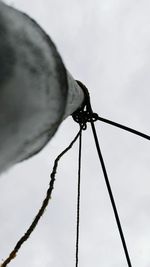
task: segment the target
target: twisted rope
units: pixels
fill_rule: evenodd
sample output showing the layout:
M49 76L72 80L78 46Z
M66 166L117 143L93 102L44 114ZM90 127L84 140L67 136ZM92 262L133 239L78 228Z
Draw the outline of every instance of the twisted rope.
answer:
M68 147L59 154L55 160L52 172L50 176L50 180L48 189L46 195L46 196L38 212L33 221L26 232L25 233L20 239L17 243L16 245L9 255L8 258L6 258L0 266L1 267L6 267L16 256L19 250L25 241L27 241L31 234L34 230L38 223L40 219L43 215L48 205L49 201L51 198L52 191L54 187L55 178L58 165L58 163L61 158L67 151L71 149L73 145L76 141L80 135L81 129L79 131L73 140Z

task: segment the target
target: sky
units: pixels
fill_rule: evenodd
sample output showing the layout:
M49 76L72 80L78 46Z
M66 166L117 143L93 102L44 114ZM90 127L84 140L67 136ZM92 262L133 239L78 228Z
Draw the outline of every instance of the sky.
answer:
M67 68L75 79L79 79L89 88L93 110L101 116L134 128L147 134L150 134L150 122L149 118L150 80L149 72L150 68L150 1L146 0L141 1L137 0L62 0L7 0L6 2L28 14L36 20L50 36L56 45ZM136 136L100 122L96 122L97 131L108 174L114 194L133 266L140 267L150 267L150 214L149 210L150 196L150 145L148 141ZM78 125L69 117L62 123L54 137L44 149L35 157L15 166L1 175L0 184L0 211L1 215L0 230L0 260L5 259L16 243L26 230L37 212L45 195L48 185L50 175L55 157L68 145L78 131ZM77 170L78 144L75 144L72 150L60 161L53 195L46 212L29 240L23 245L16 258L9 266L15 267L51 267L66 267L75 266L76 199L77 187ZM115 221L95 147L90 126L83 134L81 208L79 266L86 267L126 267L127 265Z

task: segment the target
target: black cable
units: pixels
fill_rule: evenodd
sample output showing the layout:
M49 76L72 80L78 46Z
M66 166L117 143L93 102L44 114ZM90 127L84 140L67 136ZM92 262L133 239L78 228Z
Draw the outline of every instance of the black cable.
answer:
M79 81L77 81L77 82L83 91L84 93L84 100L80 108L71 115L73 115L73 119L77 122L81 124L83 124L84 129L86 129L86 123L91 121L92 120L93 122L98 120L108 124L124 130L139 136L148 140L150 140L150 136L134 129L118 123L105 118L100 117L97 113L93 113L92 109L91 109L89 104L90 102L90 98L88 90L84 84L83 84ZM92 112L89 112L89 108L90 108ZM88 104L88 109L87 106L87 102ZM77 113L77 117L76 115Z
M95 142L95 143L99 158L102 168L106 184L110 199L114 213L115 217L119 232L122 243L126 258L127 262L129 267L132 267L130 258L127 247L125 239L122 228L120 220L117 209L114 198L110 184L108 176L105 165L103 157L101 151L97 135L95 126L93 121L91 119L91 126ZM92 117L92 109L89 101L88 108L90 112Z
M101 151L97 135L96 130L94 123L95 121L100 119L100 117L95 113L93 113L90 101L90 98L88 90L80 81L77 81L79 85L83 90L85 97L84 101L82 105L78 110L73 113L73 119L77 122L79 123L83 130L85 130L87 126L87 122L90 122L95 142L95 143L99 158L102 168L106 184L110 199L114 213L116 221L120 236L124 251L128 266L128 267L132 267L131 262L126 243L122 228L117 209L113 195L108 177L103 157ZM134 130L127 127L122 128L126 128L126 130L129 130L141 136L145 138L146 135L140 133ZM118 127L122 126L117 124L117 128Z
M126 131L130 132L134 134L144 138L150 140L150 136L136 130L131 128L115 122L104 118L98 116L97 119L98 120L111 125L122 129Z
M105 165L102 154L100 148L98 139L95 127L94 122L91 122L91 125L95 142L95 143L97 150L100 161L102 168L106 184L109 195L113 209L115 217L117 224L121 239L122 243L126 258L127 262L129 267L132 267L131 262L128 251L125 239L121 225L121 224L118 213L117 209L113 195L110 184L107 173Z
M77 212L76 217L77 215L76 233L76 261L75 266L78 267L79 249L79 237L80 231L79 233L80 228L79 230L80 222L80 196L81 180L81 159L82 143L82 131L80 132L79 141L79 148L78 165L78 181L77 198Z

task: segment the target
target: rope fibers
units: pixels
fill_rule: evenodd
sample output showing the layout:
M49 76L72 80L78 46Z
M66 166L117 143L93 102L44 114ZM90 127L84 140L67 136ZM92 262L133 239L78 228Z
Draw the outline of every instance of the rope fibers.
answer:
M66 152L71 149L74 143L76 142L80 135L81 129L79 131L73 140L67 148L60 153L57 157L54 162L53 170L50 176L50 178L49 187L47 191L46 196L36 216L26 232L25 233L20 239L8 257L9 258L6 258L0 266L1 267L5 267L16 257L17 253L25 241L29 238L31 234L34 230L47 207L50 199L51 199L51 197L52 191L54 187L55 177L59 161Z

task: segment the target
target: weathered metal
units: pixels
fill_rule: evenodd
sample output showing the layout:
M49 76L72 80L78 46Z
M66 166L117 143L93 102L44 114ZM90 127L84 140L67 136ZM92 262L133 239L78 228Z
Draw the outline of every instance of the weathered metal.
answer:
M81 104L84 97L81 89L66 69L58 52L53 42L35 21L25 14L7 5L0 1L0 150L1 154L0 159L0 173L18 162L30 157L39 152L53 136L61 122L65 118L78 108Z

